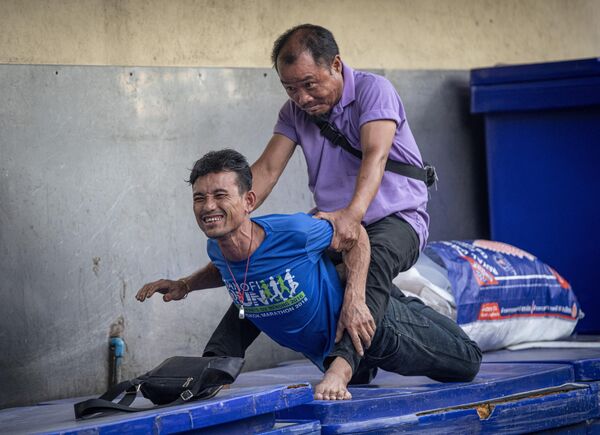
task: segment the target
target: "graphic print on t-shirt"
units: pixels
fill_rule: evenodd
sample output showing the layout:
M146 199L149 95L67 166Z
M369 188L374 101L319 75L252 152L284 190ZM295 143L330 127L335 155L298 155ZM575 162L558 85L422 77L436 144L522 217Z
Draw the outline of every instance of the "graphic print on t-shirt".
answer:
M248 318L274 316L288 313L295 309L299 308L307 302L307 298L303 290L299 288L299 283L295 280L295 276L292 269L288 268L278 274L272 275L256 281L251 281L245 284L243 282L240 286L243 293L243 300L244 310ZM237 306L241 306L240 296L233 280L225 280L226 286L234 302Z
M302 353L324 371L323 361L334 346L336 327L344 291L333 264L324 253L331 243L333 228L328 221L316 219L302 212L294 215L270 215L251 219L264 229L265 238L251 256L247 271L247 261L226 262L216 240L210 239L207 244L207 251L214 264L219 270L232 301L239 308L243 299L245 317L278 344ZM241 294L237 288L235 281L240 285Z

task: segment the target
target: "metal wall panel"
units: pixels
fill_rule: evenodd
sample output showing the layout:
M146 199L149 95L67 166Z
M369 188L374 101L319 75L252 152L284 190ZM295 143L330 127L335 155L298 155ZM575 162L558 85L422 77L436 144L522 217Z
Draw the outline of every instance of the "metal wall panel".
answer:
M144 68L0 65L0 275L2 279L0 313L0 407L102 391L106 388L109 329L122 317L127 348L122 375L127 378L145 371L172 355L198 355L230 302L223 288L194 293L184 302L164 304L157 296L142 305L133 299L136 291L146 282L163 277L177 278L206 263L205 243L192 215L191 188L184 182L194 161L207 151L228 146L242 151L252 163L259 155L270 136L279 108L287 98L272 69ZM432 191L432 239L485 236L484 177L479 177L481 154L478 131L473 133L465 88L468 72L413 72L391 71L385 73L399 89L408 111L410 122L425 157L439 166L441 181L438 192ZM260 213L306 211L312 207L303 158L298 150ZM259 368L296 355L261 337L248 354L247 368Z
M407 114L408 122L419 145L423 158L436 166L440 181L437 186L430 189L430 200L428 204L428 210L431 219L429 240L469 239L489 237L489 227L485 157L485 142L483 118L470 114L469 71L403 71L393 70L385 74L397 89L403 101Z

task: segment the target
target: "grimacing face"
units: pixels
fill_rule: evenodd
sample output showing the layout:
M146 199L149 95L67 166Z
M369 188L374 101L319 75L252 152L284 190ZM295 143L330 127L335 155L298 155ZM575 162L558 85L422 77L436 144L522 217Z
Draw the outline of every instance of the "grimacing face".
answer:
M299 107L309 115L317 116L329 113L342 96L343 87L342 63L339 55L335 57L330 67L317 64L309 52L303 51L293 64L286 64L278 59L277 68L280 80L290 99Z
M229 235L240 227L252 209L252 200L250 192L240 193L238 186L236 173L226 171L217 173L210 173L200 177L193 183L193 208L196 220L200 228L208 238L218 239Z

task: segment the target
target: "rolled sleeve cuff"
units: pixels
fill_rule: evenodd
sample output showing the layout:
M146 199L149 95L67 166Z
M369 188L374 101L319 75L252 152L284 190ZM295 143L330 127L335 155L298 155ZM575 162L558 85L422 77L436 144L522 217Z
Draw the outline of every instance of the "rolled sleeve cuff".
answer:
M325 358L324 362L324 366L326 371L335 358L340 357L346 360L351 367L353 376L355 374L359 366L360 362L362 358L355 350L351 340L347 333L344 333L342 340L336 344L333 351Z
M372 110L362 114L359 119L359 126L362 127L365 123L378 120L389 120L394 121L398 126L402 120L397 112L391 109L379 109L377 110Z
M278 122L275 126L273 132L273 134L279 134L285 136L297 144L298 142L298 138L295 129L281 122Z

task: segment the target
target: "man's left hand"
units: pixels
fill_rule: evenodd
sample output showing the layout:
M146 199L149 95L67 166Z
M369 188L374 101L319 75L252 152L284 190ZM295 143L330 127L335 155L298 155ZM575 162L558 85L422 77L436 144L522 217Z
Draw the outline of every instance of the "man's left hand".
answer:
M345 301L342 307L336 333L336 343L342 339L344 330L347 331L357 352L360 356L364 356L364 349L367 349L371 344L372 339L375 333L376 325L368 307L365 302L352 302L348 303Z
M349 209L343 209L332 212L319 212L314 215L315 218L326 220L332 224L334 229L334 233L330 247L339 252L345 252L352 248L357 243L361 222L361 217Z

